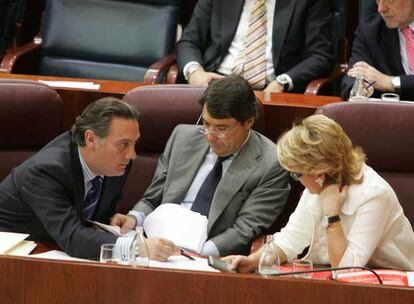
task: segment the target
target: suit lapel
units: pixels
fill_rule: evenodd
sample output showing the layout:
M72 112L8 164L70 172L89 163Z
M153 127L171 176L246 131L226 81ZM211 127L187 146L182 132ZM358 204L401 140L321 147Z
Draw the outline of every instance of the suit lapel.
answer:
M259 164L257 159L261 154L261 152L257 145L256 136L253 132L246 144L232 162L230 166L225 173L217 188L212 204L209 215L208 227L208 231L210 231L214 224L220 216L232 199L239 191Z
M189 142L187 142L186 147L182 152L180 156L175 160L170 160L174 162L175 174L174 179L171 186L169 186L169 195L168 202L180 203L182 202L195 177L195 176L204 160L206 153L208 152L209 146L203 135L200 135L194 139L192 137Z
M392 63L391 66L392 70L389 72L393 74L406 75L401 61L401 54L399 38L398 31L396 28L391 30L386 28L384 23L384 33L382 41L382 46L386 53L387 61Z
M220 62L225 57L232 42L238 26L244 4L244 1L236 0L226 0L221 2L222 5L221 10L222 13L221 18L221 58Z
M277 0L276 3L274 15L273 26L272 46L273 50L273 63L276 69L279 59L280 55L290 23L291 18L296 4L296 0Z

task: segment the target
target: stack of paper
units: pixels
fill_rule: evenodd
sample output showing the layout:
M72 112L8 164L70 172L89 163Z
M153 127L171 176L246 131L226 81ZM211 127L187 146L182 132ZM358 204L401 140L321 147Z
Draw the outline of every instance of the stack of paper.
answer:
M21 256L27 255L36 247L36 243L32 241L24 241L30 234L24 234L8 232L0 232L0 254L13 255L23 255Z
M146 217L143 226L148 237L159 237L167 239L173 242L177 246L198 253L200 253L207 238L207 228L208 222L207 217L183 207L178 204L162 204Z

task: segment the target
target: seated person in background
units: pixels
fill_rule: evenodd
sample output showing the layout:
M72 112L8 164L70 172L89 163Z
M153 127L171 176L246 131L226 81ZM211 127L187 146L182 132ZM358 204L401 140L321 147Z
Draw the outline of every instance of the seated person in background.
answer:
M388 183L364 162L365 156L360 148L353 147L351 141L337 123L322 115L314 115L305 119L281 137L278 143L278 155L281 165L291 172L292 177L299 180L306 188L286 227L273 236L281 262L291 261L308 246L310 246L306 258L318 264L330 264L334 267L351 266L362 266L414 270L414 232L393 190ZM249 272L257 268L262 248L248 257L238 256L229 256L224 259L241 272Z
M399 94L402 100L414 100L414 38L413 34L414 28L414 1L410 0L377 0L378 8L378 13L361 20L354 39L352 53L349 62L349 67L348 76L345 76L342 83L342 97L348 100L350 91L358 74L361 74L364 79L369 83L375 82L370 94L374 93L373 97L380 97L383 92L394 92Z
M248 0L244 1L218 0L200 0L197 4L190 22L184 30L181 38L177 45L177 61L181 71L188 82L193 85L207 85L212 80L234 73L241 75L257 90L276 92L288 91L295 92L303 92L308 82L328 74L333 68L331 16L328 1L322 0Z
M114 213L130 168L131 160L136 159L135 144L140 137L138 121L138 115L133 107L122 101L115 98L107 97L90 104L76 120L70 131L64 133L49 143L35 155L14 169L0 185L0 231L18 232L30 234L30 239L40 241L55 241L68 255L85 258L99 258L101 244L106 243L117 243L117 237L106 232L87 227L86 223L88 219L106 223ZM127 238L118 238L121 241Z
M255 94L249 84L241 76L232 75L211 83L200 100L202 114L199 119L201 126L187 125L180 125L175 128L160 159L152 182L142 198L128 215L116 214L110 224L121 226L123 231L133 228L136 224L142 225L145 217L161 204L168 203L176 203L208 217L208 240L201 251L202 255L224 255L249 252L251 242L258 236L271 226L283 209L289 193L288 174L280 166L276 158L276 145L267 138L252 129L257 114ZM151 251L163 252L163 243L147 242Z

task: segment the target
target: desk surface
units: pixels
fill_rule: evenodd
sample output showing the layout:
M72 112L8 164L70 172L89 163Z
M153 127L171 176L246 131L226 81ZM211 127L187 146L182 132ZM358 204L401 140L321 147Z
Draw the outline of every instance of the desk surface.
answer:
M288 303L293 304L316 303L333 303L338 304L347 303L414 303L414 292L412 288L342 283L331 281L310 280L281 277L264 278L253 274L233 274L172 270L152 268L132 268L127 266L105 265L97 263L57 261L5 256L0 256L0 302L9 304L20 303L206 303Z

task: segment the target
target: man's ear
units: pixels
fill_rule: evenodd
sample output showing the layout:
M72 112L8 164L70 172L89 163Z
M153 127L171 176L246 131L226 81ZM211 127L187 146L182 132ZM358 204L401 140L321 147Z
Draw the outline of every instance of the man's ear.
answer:
M91 130L86 130L84 134L85 140L85 144L88 149L90 149L94 150L97 143L98 138L95 133Z
M253 116L251 117L244 122L244 125L249 129L251 129L255 122L255 117Z

